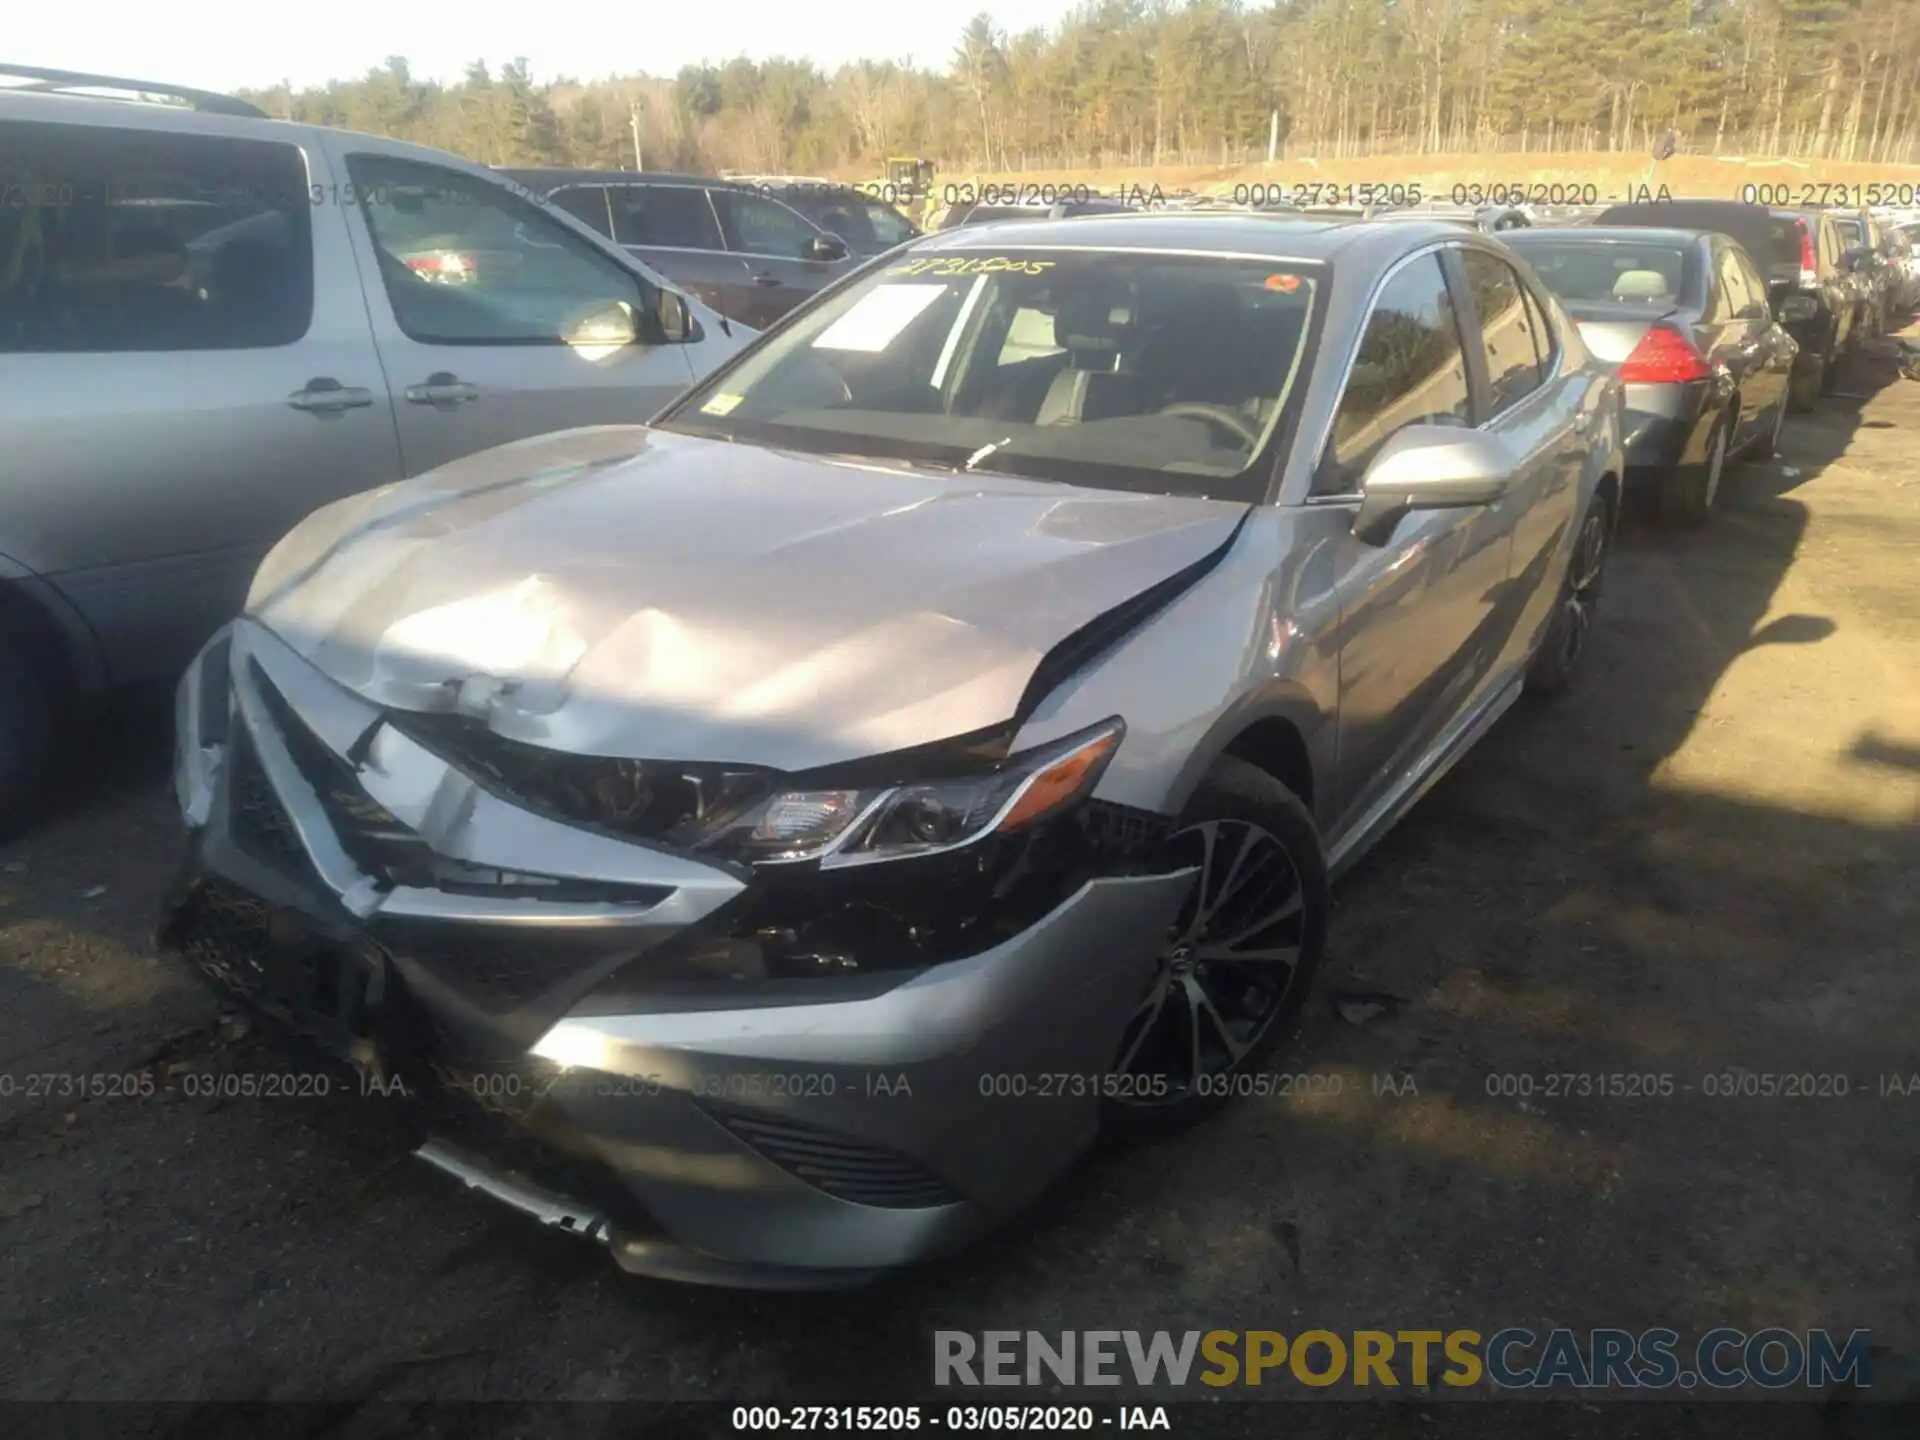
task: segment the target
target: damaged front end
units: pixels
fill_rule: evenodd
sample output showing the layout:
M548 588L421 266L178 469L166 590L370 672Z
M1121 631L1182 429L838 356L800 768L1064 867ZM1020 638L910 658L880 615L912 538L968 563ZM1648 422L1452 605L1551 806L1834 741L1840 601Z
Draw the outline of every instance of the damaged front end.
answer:
M1012 1104L981 1083L994 1072L1104 1072L1192 875L1168 869L1165 818L1098 801L1093 792L1125 733L1119 718L1016 755L1014 723L878 758L785 772L758 765L567 754L500 735L470 715L389 708L330 678L258 620L243 618L214 639L181 682L175 782L193 846L161 935L217 986L364 1073L405 1086L425 1161L554 1227L608 1244L630 1270L748 1285L827 1284L951 1249L1033 1196L1093 1134L1092 1101Z

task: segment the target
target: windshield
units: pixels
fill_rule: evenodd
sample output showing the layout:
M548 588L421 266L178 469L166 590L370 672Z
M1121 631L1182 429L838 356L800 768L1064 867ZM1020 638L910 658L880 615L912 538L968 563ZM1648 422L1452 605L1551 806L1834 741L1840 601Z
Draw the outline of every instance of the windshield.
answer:
M868 275L801 317L735 368L698 387L673 411L665 428L822 452L1036 476L1094 486L1258 500L1265 474L1249 470L1270 439L1301 368L1321 267L1308 263L1029 248L998 253L979 251L905 258Z
M1551 239L1530 236L1523 240L1511 239L1507 242L1532 265L1544 283L1568 302L1614 302L1671 305L1681 292L1686 256L1681 247L1670 245L1634 245L1621 243Z

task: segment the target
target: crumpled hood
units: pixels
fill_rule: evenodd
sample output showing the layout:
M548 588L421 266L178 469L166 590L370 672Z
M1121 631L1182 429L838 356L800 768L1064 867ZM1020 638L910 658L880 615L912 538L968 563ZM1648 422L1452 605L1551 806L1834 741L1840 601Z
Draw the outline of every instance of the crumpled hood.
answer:
M1216 551L1232 534L1247 507L1202 499L1087 490L1030 480L920 473L621 426L570 431L504 446L319 510L278 545L258 572L246 609L325 673L374 703L418 711L456 710L484 717L498 734L575 753L808 768L966 734L1008 720L1047 649L1105 612Z

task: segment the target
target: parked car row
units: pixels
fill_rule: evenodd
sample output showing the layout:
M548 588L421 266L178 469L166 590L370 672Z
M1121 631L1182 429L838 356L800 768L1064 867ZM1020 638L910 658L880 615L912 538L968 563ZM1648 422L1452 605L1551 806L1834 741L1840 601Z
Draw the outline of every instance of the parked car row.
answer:
M1306 1000L1327 941L1333 884L1524 696L1568 695L1585 664L1625 491L1639 462L1710 466L1776 438L1798 345L1775 322L1762 265L1724 228L1501 229L1478 213L1371 219L1209 211L993 217L855 259L846 240L750 185L680 176L491 171L411 146L270 121L204 95L187 108L76 97L0 94L0 140L29 202L0 222L0 402L11 458L0 682L0 771L22 785L68 674L124 678L197 646L177 688L174 778L189 855L164 905L160 944L280 1034L405 1094L423 1162L650 1275L769 1288L845 1284L960 1247L1029 1204L1101 1135L1144 1139L1193 1124L1265 1068ZM756 336L708 305L789 284L783 264L839 267ZM1677 509L1712 505L1712 467Z
M273 121L242 101L150 83L7 65L0 79L0 437L0 822L23 811L66 714L114 687L174 677L209 634L236 611L266 550L315 507L523 437L574 427L642 420L747 342L750 332L594 229L521 193L486 168L434 150L347 132ZM107 88L178 97L178 105L101 97Z
M1711 514L1729 460L1772 456L1788 411L1808 411L1833 388L1843 357L1896 322L1917 297L1906 276L1903 245L1870 216L1817 209L1775 209L1732 201L1681 199L1613 206L1561 226L1540 222L1502 237L1561 298L1596 355L1619 366L1628 408L1626 439L1631 485L1649 490L1666 517L1696 525Z

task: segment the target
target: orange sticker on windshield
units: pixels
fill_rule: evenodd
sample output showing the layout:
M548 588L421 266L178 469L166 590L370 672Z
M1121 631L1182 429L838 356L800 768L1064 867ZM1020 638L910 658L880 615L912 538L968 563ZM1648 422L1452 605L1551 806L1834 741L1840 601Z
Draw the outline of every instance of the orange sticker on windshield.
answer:
M1298 290L1302 282L1299 276L1291 274L1274 274L1267 277L1264 283L1265 290L1286 293L1292 293Z

